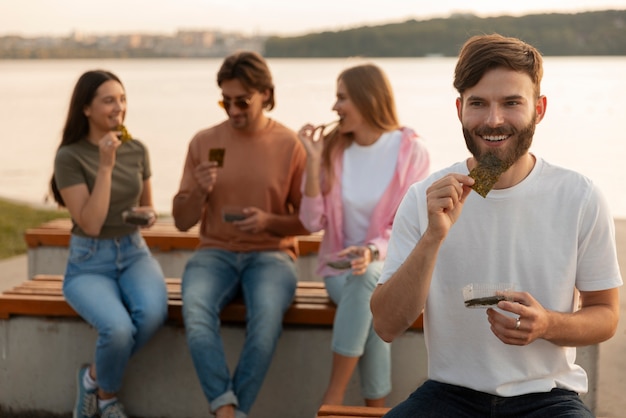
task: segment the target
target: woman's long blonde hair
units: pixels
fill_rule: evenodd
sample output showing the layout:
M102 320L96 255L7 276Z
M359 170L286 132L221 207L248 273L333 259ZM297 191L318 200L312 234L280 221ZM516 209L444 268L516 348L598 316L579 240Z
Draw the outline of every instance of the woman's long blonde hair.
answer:
M387 132L400 128L397 115L393 91L386 75L379 67L373 64L363 64L346 69L339 74L337 82L342 81L347 91L349 97L367 124L376 130ZM322 190L325 195L329 192L334 181L334 174L332 168L332 162L335 156L349 146L354 139L352 134L341 134L336 126L331 132L324 136L324 149L322 155L322 167L323 179Z

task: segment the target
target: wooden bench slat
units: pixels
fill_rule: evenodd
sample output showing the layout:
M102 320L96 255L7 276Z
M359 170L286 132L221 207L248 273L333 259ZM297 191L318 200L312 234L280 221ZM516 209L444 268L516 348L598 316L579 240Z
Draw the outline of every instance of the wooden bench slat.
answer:
M64 299L62 291L62 283L63 277L59 275L36 275L32 280L28 280L0 294L0 318L7 318L11 315L73 316L78 316ZM304 284L297 288L294 302L286 314L283 322L291 324L315 324L330 325L334 316L335 307L328 297L322 283L309 283L299 282ZM167 280L168 299L170 319L181 320L182 316L181 309L182 305L180 289L180 279L171 279ZM242 299L236 299L222 311L222 320L226 322L241 322L245 320L245 307Z
M0 319L7 319L12 315L31 315L44 316L67 317L78 317L77 313L69 306L63 297L56 296L14 295L10 295L0 294Z
M0 319L7 319L11 316L16 315L73 317L78 317L77 313L73 310L65 300L62 293L63 275L35 275L32 280L27 280L0 294ZM314 325L333 326L336 307L330 299L322 282L312 282L300 281L292 304L284 315L284 323L292 325ZM166 278L166 284L168 295L168 317L171 322L182 324L181 278ZM242 298L237 298L225 307L221 315L222 322L245 322L245 306ZM421 317L411 328L418 330L422 329Z
M2 295L16 295L26 297L35 296L52 296L63 297L62 289L58 287L45 287L23 286L19 286L11 289L6 290ZM329 301L327 297L323 295L309 295L305 293L298 292L294 299L294 303L301 305L312 305L321 306L327 309ZM182 300L180 292L174 291L168 291L168 300ZM236 303L243 303L240 299L233 301Z
M329 418L334 417L367 418L380 418L392 408L384 407L374 407L358 406L336 405L322 405L318 411L317 417L325 417Z
M17 315L63 317L79 317L66 301L62 295L3 293L0 297L0 319L7 319L11 316ZM327 305L323 302L317 303L306 303L294 302L284 316L284 323L296 325L332 325L336 307ZM243 322L245 318L245 306L241 300L227 305L222 312L221 319L225 322ZM182 300L168 300L168 316L170 321L182 323Z
M178 230L172 221L159 221L150 228L140 230L149 248L165 252L175 250L195 250L199 244L198 225L184 232ZM35 248L43 246L69 247L71 231L71 220L66 218L52 220L34 228L29 228L25 231L24 238L29 248ZM321 234L312 234L297 237L299 255L303 256L317 253L322 236Z

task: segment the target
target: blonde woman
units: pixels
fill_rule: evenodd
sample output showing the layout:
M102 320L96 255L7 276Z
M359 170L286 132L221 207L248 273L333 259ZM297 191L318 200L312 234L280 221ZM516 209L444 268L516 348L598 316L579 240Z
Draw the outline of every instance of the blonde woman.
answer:
M307 151L307 161L300 214L300 219L309 232L324 231L317 271L323 277L330 296L337 305L332 341L333 359L329 383L323 397L322 404L342 404L346 388L357 365L360 371L362 393L367 406L384 406L386 396L391 392L391 369L390 346L378 337L372 327L372 317L369 306L371 295L381 273L394 216L400 201L411 184L425 177L429 170L429 154L414 131L399 124L392 89L386 76L380 68L370 63L345 69L337 78L336 101L333 107L339 118L339 124L326 134L324 126L304 125L297 135ZM342 260L346 263L345 268L335 262Z

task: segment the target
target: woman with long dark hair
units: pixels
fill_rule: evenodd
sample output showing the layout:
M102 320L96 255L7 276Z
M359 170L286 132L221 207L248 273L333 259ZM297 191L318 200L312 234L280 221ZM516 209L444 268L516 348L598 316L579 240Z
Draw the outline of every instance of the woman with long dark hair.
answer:
M77 396L73 417L126 418L117 396L128 361L159 329L167 316L167 292L161 267L151 254L138 228L154 225L156 215L152 207L151 170L147 149L140 141L121 135L127 133L123 124L127 107L125 90L119 78L106 70L87 71L79 78L72 95L61 143L56 154L51 187L55 200L69 210L73 225L63 291L66 300L98 333L94 360L78 369Z

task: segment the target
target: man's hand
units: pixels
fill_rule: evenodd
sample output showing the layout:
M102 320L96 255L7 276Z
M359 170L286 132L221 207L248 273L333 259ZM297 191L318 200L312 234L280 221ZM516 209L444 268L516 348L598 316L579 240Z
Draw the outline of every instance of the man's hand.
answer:
M243 213L247 216L245 219L233 222L233 225L243 231L251 233L259 233L267 230L270 215L266 212L258 208L254 207L247 207L243 209Z
M492 331L496 337L506 344L515 345L527 345L544 336L549 325L549 318L548 311L534 298L528 292L510 292L512 301L499 301L498 308L513 315L508 315L491 308L487 309L488 320L491 326Z
M217 179L217 173L218 171L217 162L213 161L204 161L197 165L194 171L194 177L200 188L203 192L208 193L212 191Z
M546 309L534 298L528 292L511 292L512 301L499 301L498 306L499 310L507 312L503 313L491 308L487 310L488 320L491 325L492 332L504 343L514 345L526 345L538 339L543 339L557 345L573 347L596 344L612 337L615 333L619 317L619 288L613 288L599 291L580 291L580 308L574 312L562 312Z
M429 222L428 228L429 232L440 239L444 238L453 224L454 224L460 215L466 198L472 190L471 187L474 183L474 179L462 174L451 173L434 182L426 191Z

